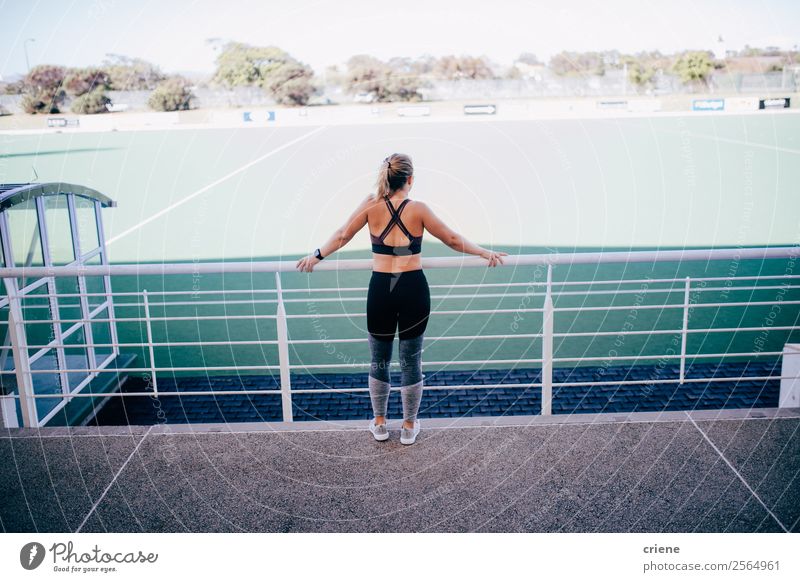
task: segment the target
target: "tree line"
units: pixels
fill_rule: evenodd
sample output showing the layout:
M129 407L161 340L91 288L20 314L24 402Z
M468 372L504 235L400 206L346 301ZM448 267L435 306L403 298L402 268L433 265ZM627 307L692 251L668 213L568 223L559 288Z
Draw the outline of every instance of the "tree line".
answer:
M352 56L342 67L328 67L321 75L279 47L230 42L222 46L216 60L216 72L203 84L220 88L253 87L263 90L280 105L304 106L330 86L341 86L347 93L365 95L370 102L419 101L435 81L510 79L525 77L546 71L560 77L601 76L612 70L625 69L632 85L651 87L659 73L676 74L684 84L704 86L714 71L745 72L780 70L785 66L800 64L800 52L779 50L773 47L762 49L748 47L723 59L715 59L712 51L687 51L667 56L655 50L623 55L617 51L589 52L563 51L552 56L546 65L530 53L522 53L511 67L500 67L484 56L455 55L415 58L397 57L385 61L366 54ZM195 84L181 76L164 74L154 65L143 60L117 55L109 55L99 67L69 68L57 65L38 65L18 82L4 84L3 92L22 94L22 108L28 113L60 113L68 102L72 112L84 114L106 112L110 103L109 91L151 91L147 104L156 111L173 111L190 109L195 99L192 89Z

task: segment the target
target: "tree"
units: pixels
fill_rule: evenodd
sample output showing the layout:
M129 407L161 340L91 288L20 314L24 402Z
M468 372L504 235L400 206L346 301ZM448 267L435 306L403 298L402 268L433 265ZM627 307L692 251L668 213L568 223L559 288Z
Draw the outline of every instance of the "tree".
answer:
M304 106L315 91L312 81L314 75L312 69L291 56L290 54L275 46L260 47L239 43L231 42L224 45L216 61L217 67L213 78L214 82L227 87L246 86L258 86L266 89L278 103Z
M276 47L256 47L241 43L230 42L224 45L216 60L217 68L213 77L213 81L227 87L244 86L261 86L265 80L273 70L286 61L287 53Z
M80 68L68 71L64 80L64 88L70 95L77 96L83 95L97 89L105 90L111 88L111 79L109 75L105 70L97 68Z
M103 69L108 73L110 80L110 89L117 91L152 90L161 82L167 78L158 67L144 60L115 54L108 54L103 63Z
M282 64L271 72L265 81L264 85L278 103L290 105L306 105L316 90L312 82L313 73L309 67L297 61L290 61Z
M683 83L692 84L700 82L706 84L710 73L714 68L713 57L709 51L687 51L678 56L672 67L674 72L678 75Z
M344 84L344 75L337 65L328 65L325 70L324 77L326 84L335 86Z
M516 60L521 63L532 66L536 65L540 65L542 64L538 59L535 54L529 52L525 52L520 54Z
M392 101L419 101L422 97L419 91L425 84L413 65L405 60L393 60L390 64L368 55L356 55L347 60L347 71L343 78L346 91L353 93L370 93L374 95L377 101L385 102Z
M354 93L374 93L379 96L384 93L383 86L390 71L387 64L374 57L367 55L356 55L349 58L346 64L347 70L345 77L345 86L348 91Z
M66 71L64 67L53 65L39 65L32 69L23 80L23 98L21 102L22 109L29 113L33 114L40 113L59 113L61 105L67 96L63 87Z
M13 95L19 95L24 94L24 78L11 82L6 82L0 83L0 93L4 94Z
M451 55L439 58L434 67L433 74L439 78L447 80L472 79L493 79L495 76L487 60L483 57L462 56L458 57Z
M63 83L63 87L72 98L71 109L74 113L84 114L108 113L107 105L112 102L105 92L111 85L111 78L105 70L93 67L88 68L79 68L67 70Z
M633 85L640 86L646 86L651 84L656 73L656 69L650 65L640 62L633 62L628 64L628 79Z
M187 110L191 108L191 102L194 98L191 88L191 83L183 77L175 76L162 81L155 89L150 96L148 100L148 106L157 111L172 111Z
M562 51L562 52L552 56L549 63L549 67L555 74L563 76L588 75L605 75L605 65L603 55L597 52L588 52L582 53L576 52Z
M74 113L81 114L93 114L108 113L107 105L111 103L111 99L106 94L102 86L82 94L74 99L71 105L71 109Z
M657 51L642 51L635 54L630 54L620 55L620 63L628 65L628 79L633 85L643 87L653 86L655 75L660 71L670 68L672 63L669 57L656 50Z

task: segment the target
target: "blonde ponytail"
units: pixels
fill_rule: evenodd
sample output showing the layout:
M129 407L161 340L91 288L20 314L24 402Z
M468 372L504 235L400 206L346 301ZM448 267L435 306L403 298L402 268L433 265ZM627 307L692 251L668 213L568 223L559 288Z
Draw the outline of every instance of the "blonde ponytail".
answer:
M376 189L375 200L379 200L382 198L388 198L395 191L403 187L407 181L407 179L413 175L413 165L409 156L402 154L395 153L384 159L381 166L376 183Z

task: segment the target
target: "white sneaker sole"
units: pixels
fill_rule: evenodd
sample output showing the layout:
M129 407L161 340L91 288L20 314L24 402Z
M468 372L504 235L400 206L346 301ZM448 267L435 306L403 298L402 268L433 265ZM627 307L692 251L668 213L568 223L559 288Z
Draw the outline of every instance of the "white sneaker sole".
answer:
M401 444L408 445L414 444L419 433L421 428L417 428L415 432L413 433L413 437L410 439L405 439L401 436L400 440Z
M388 429L385 434L381 435L376 434L372 429L372 424L368 429L372 434L375 440L381 442L386 440L389 438L389 434Z

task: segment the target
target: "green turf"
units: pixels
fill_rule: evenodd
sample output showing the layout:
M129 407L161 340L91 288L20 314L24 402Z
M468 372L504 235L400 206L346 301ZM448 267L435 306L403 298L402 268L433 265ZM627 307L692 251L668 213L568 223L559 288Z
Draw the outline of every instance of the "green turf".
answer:
M119 208L104 210L111 262L294 259L322 244L371 188L378 162L388 153L401 150L413 156L417 177L412 197L426 200L449 224L475 242L515 253L582 250L793 245L800 242L799 115L762 115L475 123L422 123L330 127L275 154L151 220L152 216L312 129L308 128L221 129L23 136L1 135L0 178L6 182L28 180L34 167L41 181L71 181L94 187L119 201ZM514 335L540 332L541 315L528 313L513 327L515 313L453 316L433 313L427 335L510 334L509 339L428 342L425 361L539 358L542 344ZM556 267L555 281L646 277L725 276L732 274L800 274L792 260L732 263ZM291 339L365 338L364 290L346 294L356 300L289 304L289 314L348 312L354 317L290 319ZM676 310L628 310L613 312L557 313L556 332L634 329L679 329L682 315ZM270 320L155 324L155 341L275 339L275 321ZM277 365L275 347L157 348L156 359L159 366ZM675 348L675 336L645 336L556 339L556 357L671 353ZM274 289L274 275L203 276L194 283L191 276L114 278L115 291L139 289L235 289ZM689 327L797 325L798 306L787 306L772 318L770 306L693 310ZM687 353L773 351L800 335L774 331L690 336ZM367 362L368 351L366 343L293 346L289 354L293 365ZM429 270L430 284L543 280L543 272L533 267L518 269ZM351 286L366 288L368 272L283 274L285 288ZM434 288L434 311L468 308L517 309L524 297L451 299L446 288ZM169 307L169 315L254 314L252 306L213 307ZM800 299L797 293L731 291L727 300L764 301ZM337 257L369 258L366 228ZM559 297L555 306L598 305L609 298L585 298ZM142 341L140 323L120 324L121 341ZM425 257L453 254L426 234ZM680 302L682 286L673 293L648 296L647 303ZM139 308L117 307L119 317L142 315ZM634 305L635 294L619 294L614 303ZM257 313L274 314L275 304L258 305ZM719 293L704 293L703 302L719 300ZM527 306L540 307L541 295L535 295Z
M225 259L305 253L320 245L343 222L361 198L371 190L378 164L388 152L405 151L414 158L417 176L412 196L426 201L455 228L478 243L504 246L621 247L768 245L792 243L800 240L800 162L800 115L759 115L471 123L425 123L331 126L279 152L121 237L116 237L261 156L312 130L305 127L222 129L34 135L0 135L0 179L7 182L27 181L34 166L40 180L71 181L94 187L119 201L119 207L106 212L107 238L113 241L108 249L114 262ZM368 249L369 239L364 230L350 244L349 249Z

